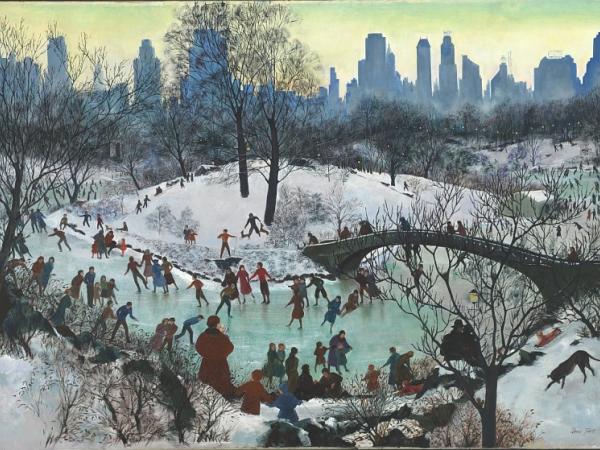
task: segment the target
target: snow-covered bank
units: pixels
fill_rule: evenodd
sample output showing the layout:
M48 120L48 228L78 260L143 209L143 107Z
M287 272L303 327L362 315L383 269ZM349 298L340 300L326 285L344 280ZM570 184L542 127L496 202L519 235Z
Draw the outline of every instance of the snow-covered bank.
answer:
M550 381L547 377L552 370L578 350L585 350L592 356L600 359L600 339L578 338L577 330L581 329L581 324L574 323L566 326L559 325L563 331L559 338L539 350L534 347L536 339L532 339L524 349L528 351L543 351L545 355L537 359L533 365L517 367L499 380L498 389L499 404L519 414L524 414L529 411L533 411L532 419L539 424L538 432L544 445L562 447L600 447L600 405L598 401L600 389L600 362L590 361L592 368L597 372L595 377L587 370L587 382L583 384L583 376L577 367L567 378L563 390L558 383L545 390ZM579 340L579 345L571 345L575 340Z

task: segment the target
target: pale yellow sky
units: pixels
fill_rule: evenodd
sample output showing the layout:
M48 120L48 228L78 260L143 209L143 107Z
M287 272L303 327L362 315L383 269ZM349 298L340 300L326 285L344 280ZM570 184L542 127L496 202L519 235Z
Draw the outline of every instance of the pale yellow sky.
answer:
M357 75L357 61L364 56L364 38L368 32L382 32L396 55L397 69L402 76L414 80L416 76L416 43L420 37L427 37L432 47L433 80L437 79L437 65L439 61L439 48L444 31L451 31L455 45L459 76L461 72L461 55L466 54L480 66L484 83L494 74L502 56L512 55L512 72L517 80L525 80L531 85L534 68L542 57L553 51L571 54L577 63L579 76L583 75L585 64L591 55L593 38L600 30L600 0L466 0L356 1L287 2L301 20L292 27L292 33L319 55L323 68L323 81L330 66L336 66L343 93L347 82ZM34 32L43 33L53 21L67 37L67 44L74 45L81 33L88 33L91 44L105 46L114 60L133 59L142 38L151 38L161 60L165 58L163 37L179 4L174 2L8 2L0 4L0 14L16 22L22 18Z

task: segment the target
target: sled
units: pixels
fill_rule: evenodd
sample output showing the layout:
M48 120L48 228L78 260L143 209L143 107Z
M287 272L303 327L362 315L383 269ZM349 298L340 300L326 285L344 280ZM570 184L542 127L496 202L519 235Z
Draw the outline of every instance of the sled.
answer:
M219 269L224 270L234 265L237 266L242 259L243 258L235 257L228 257L230 258L222 259L217 259L213 260Z

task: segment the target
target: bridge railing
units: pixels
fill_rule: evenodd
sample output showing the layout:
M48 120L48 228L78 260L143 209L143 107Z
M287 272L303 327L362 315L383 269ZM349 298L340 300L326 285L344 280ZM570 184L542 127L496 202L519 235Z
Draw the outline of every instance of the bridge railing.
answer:
M424 230L412 230L408 231L394 230L386 230L386 231L353 237L343 240L337 240L310 245L315 248L337 247L341 244L346 244L351 251L363 248L366 241L377 239L377 246L390 245L404 245L413 244L446 247L483 255L493 253L508 257L518 257L523 263L539 265L543 264L556 265L590 264L599 265L600 261L587 261L576 263L571 262L564 258L534 252L526 248L512 246L501 242L473 236L466 236L438 231Z

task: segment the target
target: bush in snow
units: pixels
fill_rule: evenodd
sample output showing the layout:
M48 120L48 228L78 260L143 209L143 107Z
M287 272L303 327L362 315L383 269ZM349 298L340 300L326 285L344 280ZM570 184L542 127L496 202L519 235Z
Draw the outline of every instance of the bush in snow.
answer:
M400 407L404 402L395 394L393 389L382 374L379 381L381 387L374 391L368 391L366 382L359 376L354 377L343 386L351 395L339 399L326 408L328 415L340 421L356 421L359 425L358 432L375 446L383 445L385 439L394 427L395 419L399 420L404 419L405 411Z
M279 199L274 219L269 236L269 242L275 247L284 247L298 244L302 241L306 233L308 218L306 205L308 204L309 194L305 191L299 188L292 190L283 184L279 191Z
M465 402L458 405L449 423L445 426L434 429L430 435L430 447L454 447L458 448L481 447L481 423L480 416L475 407L470 403ZM515 416L509 409L498 408L496 418L496 440L498 448L523 447L535 441L537 437L536 431L539 424L535 423L531 420L532 413L531 411L520 417Z
M175 233L178 233L182 231L186 225L193 230L197 231L200 225L199 222L194 219L194 214L191 208L186 206L181 212L179 220L177 221Z
M344 226L348 226L351 230L361 218L361 211L362 203L355 198L346 196L345 182L341 178L334 182L323 202L324 210L327 220L332 226L336 233L340 231Z
M160 234L166 231L172 232L175 228L177 221L176 217L173 214L169 206L165 205L160 205L151 213L146 217L146 223L149 228L156 231Z

